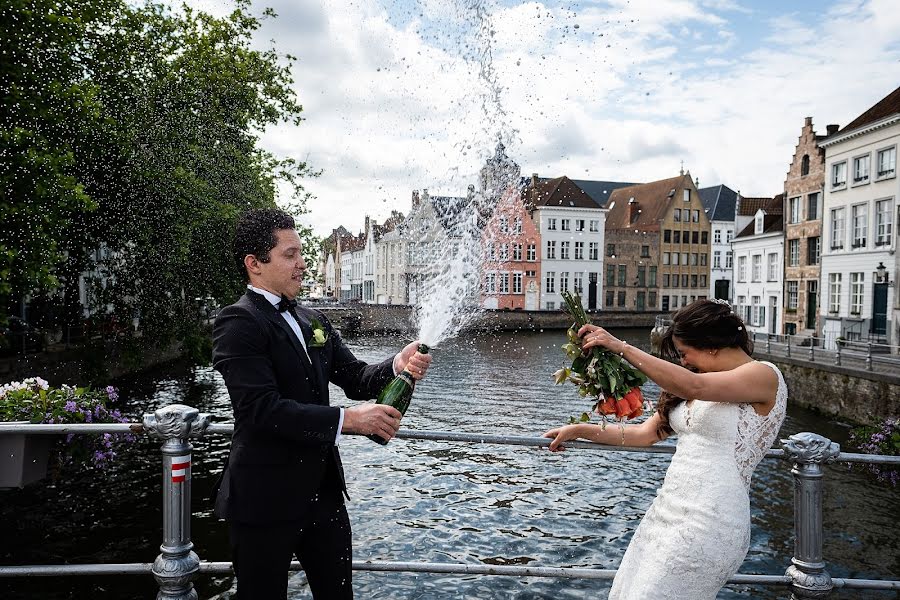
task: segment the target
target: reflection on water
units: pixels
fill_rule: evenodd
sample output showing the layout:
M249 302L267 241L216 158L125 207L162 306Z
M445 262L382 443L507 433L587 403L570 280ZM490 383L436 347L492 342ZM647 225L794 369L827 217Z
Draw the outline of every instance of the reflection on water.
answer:
M458 562L473 564L616 568L632 533L662 480L669 456L573 451L557 454L524 447L397 440L384 447L353 436L341 442L351 499L349 509L354 528L355 560ZM162 534L158 443L144 440L128 450L117 465L103 473L85 472L23 490L1 492L0 561L5 564L112 562L149 562L156 556ZM403 425L408 428L536 436L589 407L570 384L555 386L550 374L564 364L562 332L528 335L506 334L462 340L437 347L428 379L419 385ZM898 494L838 465L828 468L826 490L826 556L832 576L900 579L900 530L896 519L900 506ZM604 597L610 582L549 579L361 572L355 575L355 590L359 598L569 598ZM793 552L792 480L786 463L766 458L756 472L752 487L753 539L742 573L782 574ZM230 406L219 376L207 367L123 382L123 397L129 398L128 413L134 417L170 402L182 402L215 414L218 421L230 420ZM202 560L228 560L226 530L210 513L209 490L226 456L227 444L222 437L196 442L193 476L194 544ZM152 597L156 586L150 577L2 580L2 598ZM791 407L781 436L808 429L844 443L847 427ZM403 344L401 339L375 338L350 341L360 358L380 360ZM730 586L719 598L784 598L784 589ZM202 598L231 588L231 577L203 578L197 587ZM832 598L893 598L895 593L835 592ZM624 335L631 344L648 346L647 330L632 330ZM655 402L659 389L649 383L644 394ZM332 400L350 405L336 388Z

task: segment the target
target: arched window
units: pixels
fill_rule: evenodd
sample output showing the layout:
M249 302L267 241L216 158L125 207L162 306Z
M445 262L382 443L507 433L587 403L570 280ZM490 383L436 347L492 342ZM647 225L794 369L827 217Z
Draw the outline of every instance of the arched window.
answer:
M801 176L805 176L809 174L809 155L804 155L802 159L801 166Z

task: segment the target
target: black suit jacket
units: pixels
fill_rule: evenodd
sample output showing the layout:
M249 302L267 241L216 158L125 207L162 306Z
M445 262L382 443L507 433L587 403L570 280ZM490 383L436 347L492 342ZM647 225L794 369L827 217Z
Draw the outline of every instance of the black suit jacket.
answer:
M230 520L247 523L267 523L299 519L323 485L336 484L346 493L339 453L335 443L339 419L339 408L329 406L328 382L332 382L344 389L348 398L361 400L373 398L394 377L391 357L376 365L369 365L356 359L321 312L298 306L296 311L309 353L309 359L295 334L276 308L263 296L249 290L239 301L225 308L216 319L213 332L213 365L224 377L233 407L235 426L229 460L221 479L215 505L217 515ZM317 318L325 330L328 339L323 347L309 347L311 318Z

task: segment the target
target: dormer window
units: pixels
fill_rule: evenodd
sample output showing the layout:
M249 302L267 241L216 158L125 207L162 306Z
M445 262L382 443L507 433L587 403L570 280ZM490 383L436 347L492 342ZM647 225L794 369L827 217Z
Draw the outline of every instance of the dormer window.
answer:
M759 234L763 233L764 220L764 216L762 212L761 212L756 215L755 220L755 234Z

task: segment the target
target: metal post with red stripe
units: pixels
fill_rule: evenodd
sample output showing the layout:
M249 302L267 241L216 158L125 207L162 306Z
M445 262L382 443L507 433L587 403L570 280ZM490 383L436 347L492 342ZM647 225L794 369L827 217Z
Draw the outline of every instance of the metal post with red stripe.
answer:
M188 406L176 404L164 407L152 414L145 414L143 420L144 429L152 436L162 439L163 475L162 479L163 499L163 542L160 548L161 552L154 563L152 570L160 589L157 600L196 600L197 596L192 583L199 572L199 558L192 548L190 525L191 513L191 456L192 446L188 438L201 436L209 426L210 415Z

